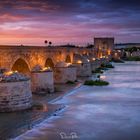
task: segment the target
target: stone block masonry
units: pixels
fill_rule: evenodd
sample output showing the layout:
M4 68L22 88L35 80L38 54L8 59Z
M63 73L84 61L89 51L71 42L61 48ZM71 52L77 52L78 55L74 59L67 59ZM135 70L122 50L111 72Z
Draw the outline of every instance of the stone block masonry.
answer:
M54 85L53 72L51 71L44 71L40 72L32 72L31 75L32 87L32 91L33 93L46 92L44 93L50 92L50 93L54 92Z
M75 66L71 66L67 67L55 67L54 70L54 77L55 83L65 83L69 81L72 81L73 82L77 79L76 68Z
M95 69L100 67L101 64L100 64L99 60L94 60L96 61L92 61L91 64L91 70L94 71L95 71Z
M91 70L91 65L88 61L87 63L75 64L74 64L77 68L77 76L83 77L90 76L92 75Z
M26 109L31 107L32 105L32 96L31 89L30 80L26 80L26 81L7 82L1 82L0 85L0 112L5 112L16 111Z

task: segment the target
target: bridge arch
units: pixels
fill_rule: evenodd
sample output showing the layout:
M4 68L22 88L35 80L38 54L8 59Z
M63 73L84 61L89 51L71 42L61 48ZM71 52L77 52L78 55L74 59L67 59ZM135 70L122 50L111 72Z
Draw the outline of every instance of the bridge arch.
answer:
M52 59L51 58L47 58L46 62L45 63L45 67L55 68L54 67L54 63Z
M72 63L72 61L70 55L67 55L65 61L67 63Z
M14 62L14 63L11 68L12 71L17 71L24 74L29 75L30 73L30 69L28 64L25 59L19 58Z

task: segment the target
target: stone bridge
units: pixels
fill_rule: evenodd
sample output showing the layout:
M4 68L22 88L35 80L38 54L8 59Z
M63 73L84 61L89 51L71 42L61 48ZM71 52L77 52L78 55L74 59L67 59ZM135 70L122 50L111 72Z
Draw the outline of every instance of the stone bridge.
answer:
M109 39L107 38L103 39L97 38L95 41L95 48L82 48L74 47L76 48L64 47L58 47L24 46L0 46L0 87L0 112L21 110L32 107L32 93L42 94L50 93L54 92L54 83L64 84L67 83L75 83L78 76L91 76L95 69L99 67L103 63L108 63L111 57L113 48L113 38ZM46 68L44 67L51 67L53 70ZM29 76L25 76L19 73L22 73ZM19 71L17 72L10 72L12 71ZM37 70L38 67L41 70Z
M90 56L88 55L92 56L94 55L93 51L94 52L92 48L74 48L56 47L50 47L28 46L0 46L0 68L3 68L9 70L16 70L23 73L31 72L33 68L37 65L41 65L39 66L44 67L50 66L48 67L53 67L59 62L76 63L74 57L76 54L81 56L85 55Z

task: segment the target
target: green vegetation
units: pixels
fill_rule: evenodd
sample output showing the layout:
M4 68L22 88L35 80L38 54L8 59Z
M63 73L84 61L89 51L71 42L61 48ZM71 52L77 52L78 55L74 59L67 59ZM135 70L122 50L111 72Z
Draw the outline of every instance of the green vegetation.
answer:
M73 81L67 81L66 84L75 84L75 82Z
M131 53L139 50L139 48L138 48L134 46L134 47L129 48L125 48L124 50L130 52Z
M109 82L101 80L94 80L96 81L90 80L86 80L84 84L84 85L93 86L105 86L109 85Z
M98 73L102 74L103 72L103 70L108 70L108 68L114 68L114 66L110 63L106 64L101 64L101 67L97 68L93 71L91 72L94 73Z
M114 59L112 58L111 62L120 63L125 63L123 60L119 59Z
M114 66L110 63L106 64L101 64L101 67L102 69L107 68L114 68Z
M93 71L91 72L94 73L98 73L102 74L103 73L103 69L100 67L98 68L97 68Z
M43 104L39 103L34 103L32 107L33 110L42 110L43 108Z
M134 56L136 57L128 57L124 59L127 61L140 61L140 57L138 56Z

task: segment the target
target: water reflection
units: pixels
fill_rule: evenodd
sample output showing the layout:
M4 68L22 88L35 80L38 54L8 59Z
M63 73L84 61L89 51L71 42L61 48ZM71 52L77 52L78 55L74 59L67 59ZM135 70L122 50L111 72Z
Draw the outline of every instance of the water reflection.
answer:
M34 104L33 108L23 111L16 112L10 113L0 113L0 140L5 140L9 138L18 136L18 135L23 133L27 131L28 130L32 129L35 125L43 121L44 119L49 117L56 109L61 107L61 105L48 105L44 103L40 103L35 105Z

